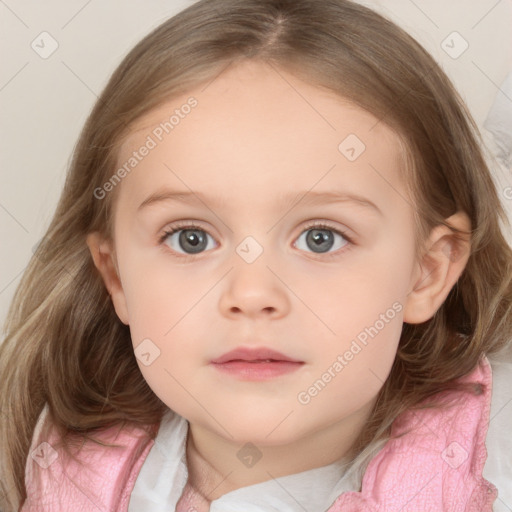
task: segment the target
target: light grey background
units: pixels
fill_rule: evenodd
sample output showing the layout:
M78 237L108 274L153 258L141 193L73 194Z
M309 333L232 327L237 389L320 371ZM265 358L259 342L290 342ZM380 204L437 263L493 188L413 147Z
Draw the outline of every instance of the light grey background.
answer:
M21 0L0 0L0 33L2 52L2 64L0 75L1 156L0 197L0 325L4 322L8 306L23 272L32 254L32 249L45 232L60 194L73 148L87 115L112 72L132 46L159 24L193 2L182 0L163 1L51 0L40 2ZM467 102L480 128L499 92L499 87L512 68L512 0L447 1L443 0L363 0L363 4L376 9L402 26L432 54L451 78ZM442 45L449 44L455 52L465 43L460 39L446 38L456 30L470 46L457 59L447 54ZM498 187L500 191L511 182L509 172L499 177ZM51 49L52 37L59 46L47 59L40 56ZM512 220L512 199L504 200L504 204ZM47 31L51 36L40 36Z

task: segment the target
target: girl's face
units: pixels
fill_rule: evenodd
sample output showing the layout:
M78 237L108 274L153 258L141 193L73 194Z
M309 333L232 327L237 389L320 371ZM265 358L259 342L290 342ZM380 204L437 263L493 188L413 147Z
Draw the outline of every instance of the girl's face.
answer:
M338 97L264 64L247 62L230 68L209 83L156 109L139 121L124 143L119 156L117 177L96 192L99 200L117 186L114 238L120 283L112 296L119 318L129 326L140 371L158 397L197 428L230 442L275 445L286 443L362 425L390 371L407 310L408 297L419 276L414 259L413 205L398 174L401 163L398 137L377 118ZM302 363L293 372L259 380L220 371L211 361L238 347L270 348ZM174 235L164 233L180 228Z

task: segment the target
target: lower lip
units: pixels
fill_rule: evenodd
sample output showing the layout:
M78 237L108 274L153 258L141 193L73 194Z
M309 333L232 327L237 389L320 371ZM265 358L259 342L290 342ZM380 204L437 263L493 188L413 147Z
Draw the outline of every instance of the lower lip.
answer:
M304 365L304 363L287 361L265 362L230 361L225 363L212 363L212 365L220 371L242 380L256 381L269 379L294 372Z

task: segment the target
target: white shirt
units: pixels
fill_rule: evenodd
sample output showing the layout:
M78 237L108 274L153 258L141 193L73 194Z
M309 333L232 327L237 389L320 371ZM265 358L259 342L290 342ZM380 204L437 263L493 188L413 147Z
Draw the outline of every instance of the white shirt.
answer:
M360 491L360 483L355 466L346 471L341 461L329 465L244 487L230 492L211 502L210 512L300 512L320 512L330 508L339 495L347 491ZM173 512L182 494L188 478L186 455L186 442L189 422L170 410L164 415L158 434L137 478L129 503L129 512L139 512L143 510L154 512ZM488 357L493 372L493 385L489 426L486 442L488 455L482 476L498 487L498 497L494 504L494 512L509 511L512 507L512 357L504 361L502 357L494 359Z

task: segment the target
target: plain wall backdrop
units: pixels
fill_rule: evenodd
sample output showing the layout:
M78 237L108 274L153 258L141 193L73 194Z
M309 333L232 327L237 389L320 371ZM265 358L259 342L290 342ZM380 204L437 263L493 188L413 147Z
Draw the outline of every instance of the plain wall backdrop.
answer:
M0 206L0 325L4 322L8 306L25 268L33 255L32 250L44 234L59 198L72 151L88 114L111 74L128 51L152 29L193 2L182 0L121 1L117 0L48 0L44 2L21 0L0 0L0 34L2 49L2 64L0 72L1 145ZM512 0L447 1L443 0L366 0L360 2L387 16L405 29L429 51L453 81L468 105L477 123L481 127L495 99L501 94L512 102L512 97L499 90L501 85L512 68ZM509 173L500 177L499 189L512 184ZM512 220L512 198L502 200Z

